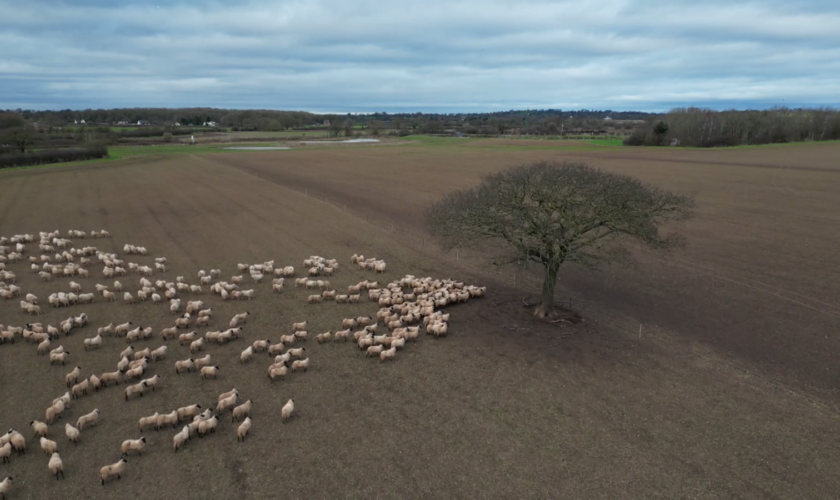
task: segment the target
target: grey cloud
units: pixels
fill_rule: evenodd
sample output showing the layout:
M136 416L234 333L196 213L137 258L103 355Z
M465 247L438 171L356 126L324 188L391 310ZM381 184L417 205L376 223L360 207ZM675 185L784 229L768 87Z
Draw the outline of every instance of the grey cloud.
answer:
M840 8L834 1L659 3L626 0L490 2L436 0L410 3L361 0L292 2L252 1L238 3L133 1L129 4L99 0L0 2L0 47L4 48L0 64L0 107L64 108L68 107L165 106L263 107L320 111L419 110L442 111L547 107L663 110L676 105L707 105L715 108L772 106L781 102L805 105L838 105L840 92Z

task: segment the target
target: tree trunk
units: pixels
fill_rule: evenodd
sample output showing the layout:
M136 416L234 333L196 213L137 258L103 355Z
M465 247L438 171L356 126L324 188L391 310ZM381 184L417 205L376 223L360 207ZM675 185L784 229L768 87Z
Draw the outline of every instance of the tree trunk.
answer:
M541 301L534 313L537 317L544 318L550 316L554 309L554 295L558 272L561 264L561 262L553 262L545 265L545 276L541 298Z

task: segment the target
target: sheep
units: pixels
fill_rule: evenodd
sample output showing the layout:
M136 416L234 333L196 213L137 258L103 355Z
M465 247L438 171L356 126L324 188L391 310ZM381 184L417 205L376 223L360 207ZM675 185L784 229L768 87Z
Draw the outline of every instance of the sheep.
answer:
M282 353L286 346L283 342L280 342L276 344L272 344L268 346L268 352L269 356L275 356L278 354Z
M310 358L305 358L305 359L293 361L291 368L293 372L299 370L297 369L302 369L307 372L310 364Z
M308 332L299 330L294 332L294 336L297 340L306 341L308 336Z
M90 374L89 380L91 387L95 390L93 391L98 392L99 388L101 387L102 383L101 379L94 374Z
M267 350L270 344L270 340L256 340L252 345L253 351L256 352L263 352Z
M323 301L323 297L319 294L315 294L317 295L309 295L308 298L308 303L311 304L315 304L320 303Z
M115 381L118 385L122 380L124 376L124 371L120 370L113 372L107 372L103 373L100 378L102 385L106 387L108 382Z
M292 399L289 399L287 403L282 407L281 412L282 421L284 422L291 418L294 411L294 403Z
M155 430L159 430L161 428L165 425L172 425L173 429L179 423L178 417L177 410L173 410L170 414L159 414L155 423Z
M161 296L157 293L152 293L151 296L152 302L156 304L161 302L162 300Z
M113 328L114 333L117 335L126 335L127 333L130 329L133 324L131 321L118 325Z
M191 405L179 408L176 410L178 417L179 422L187 418L193 417L198 414L198 410L202 407L196 403Z
M11 443L12 447L17 453L18 455L25 454L25 449L26 445L24 436L16 431L10 429L7 433L9 437L9 442Z
M293 356L298 359L303 358L305 352L305 348L292 348L287 351Z
M191 317L189 313L185 313L185 316L179 318L175 320L175 325L176 329L183 328L188 328L191 322Z
M7 442L0 446L0 457L2 460L0 463L9 463L12 461L10 460L12 447L11 443Z
M197 332L193 331L192 332L184 333L179 335L179 344L183 346L187 343L189 343L193 342L196 338L196 333Z
M238 398L238 392L237 392L223 398L220 397L217 405L216 412L220 414L228 409L232 408L236 405Z
M38 345L37 352L38 355L42 355L47 353L50 349L50 347L51 343L49 339L46 339Z
M284 377L287 373L287 367L283 364L273 364L269 366L268 372L268 376L272 381L278 377Z
M46 423L34 420L29 424L33 429L34 433L34 437L43 437L47 435L48 431L48 426Z
M272 286L272 292L277 293L281 293L284 289L284 284L281 282L277 283L273 283Z
M134 360L140 360L144 358L149 357L150 353L150 349L148 347L144 349L139 351L135 351L134 356L133 354Z
M162 376L158 374L157 374L152 377L148 378L142 380L143 383L145 383L147 388L152 388L153 392L158 384L162 378Z
M104 487L106 480L110 478L111 476L116 475L117 479L121 479L122 472L124 474L125 465L127 461L124 457L117 462L111 465L104 466L100 470L100 475L101 483Z
M80 435L80 431L69 423L65 423L65 433L68 439L75 444L77 444L79 440Z
M366 357L376 356L380 354L384 351L384 346L380 345L374 345L376 346L371 346L367 348L366 355Z
M160 335L163 340L170 340L168 339L173 338L177 335L178 329L177 325L173 327L163 328L165 329L161 330Z
M125 401L128 401L131 396L135 394L139 394L142 398L147 385L145 381L142 381L139 383L127 386L124 392L125 397Z
M146 443L146 437L140 437L142 438L131 440L133 439L125 440L121 445L121 454L124 458L130 451L135 451L142 456L142 452L145 447Z
M242 417L246 417L250 416L252 406L252 402L250 399L240 405L233 408L232 413L232 422L239 421Z
M345 343L348 339L350 334L350 330L348 329L344 329L346 330L336 331L334 335L334 341L337 342L342 339Z
M164 345L150 352L150 359L155 362L165 357L167 353L168 347Z
M192 315L200 311L204 304L201 300L197 301L189 301L184 311Z
M58 452L53 452L50 459L48 463L48 467L57 480L60 473L62 479L64 478L63 465L62 461Z
M240 357L240 363L246 363L250 361L251 360L254 353L254 349L253 346L250 346L241 352Z
M211 363L211 356L212 355L208 354L202 358L195 359L194 361L194 365L197 370L199 370L203 367L205 366L209 366Z
M199 338L198 340L191 342L190 347L190 352L193 353L200 351L203 347L204 345L204 340L203 338Z
M44 437L40 437L40 443L41 449L46 453L44 454L50 455L56 452L58 448L57 443Z
M82 381L72 386L71 390L72 398L77 400L82 394L86 395L88 394L87 390L89 386L89 383L88 379L83 379Z
M124 380L128 381L129 380L133 380L138 379L144 374L145 370L145 364L139 364L141 365L127 369L124 375ZM145 360L136 360L139 361L146 361Z
M102 338L101 334L97 334L97 335L91 338L87 338L83 340L85 350L96 348L100 347L102 343Z
M316 335L316 339L319 344L330 341L331 339L332 334L330 331L319 334Z
M190 430L188 426L184 426L182 430L173 437L173 446L175 453L182 446L184 445L189 438Z
M218 424L218 417L214 415L214 416L206 420L204 420L199 423L198 430L199 437L203 437L205 435L209 433L214 433L216 428Z
M59 398L58 400L54 401L52 405L45 410L45 418L47 423L51 423L68 407L64 400Z
M405 338L396 338L392 340L390 344L392 348L397 349L403 349L405 344L406 340Z
M252 424L251 417L246 417L244 421L238 426L237 431L237 441L243 442L248 434Z
M338 303L347 303L349 300L349 296L345 294L339 294L335 296L335 302Z
M69 387L77 383L81 372L80 366L77 366L69 373L65 376L66 386Z
M0 483L0 499L5 500L6 498L6 494L10 489L13 478L11 475L7 475Z
M200 369L200 377L202 380L211 377L216 380L217 374L220 369L218 365L215 366L205 366Z
M358 294L352 294L348 296L347 302L352 304L355 303L359 303L360 299L360 295Z

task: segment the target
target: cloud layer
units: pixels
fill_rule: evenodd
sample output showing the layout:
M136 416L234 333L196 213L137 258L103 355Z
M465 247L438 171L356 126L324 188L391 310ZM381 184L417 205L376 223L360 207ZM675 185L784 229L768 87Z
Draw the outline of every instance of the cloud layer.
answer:
M840 105L840 5L836 1L656 2L628 0L526 1L511 2L430 0L410 3L360 0L248 1L241 2L136 0L129 3L100 0L0 0L0 108L62 109L73 108L210 106L214 107L291 109L338 112L391 111L483 111L519 108L577 108L654 111L689 105L729 108Z

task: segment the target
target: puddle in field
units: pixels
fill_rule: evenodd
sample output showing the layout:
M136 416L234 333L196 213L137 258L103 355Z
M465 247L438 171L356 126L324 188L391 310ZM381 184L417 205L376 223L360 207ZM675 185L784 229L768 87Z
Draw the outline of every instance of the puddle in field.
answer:
M301 141L301 143L306 144L336 144L359 143L377 143L381 141L377 139L350 139L352 140L336 141Z
M287 150L292 148L286 147L226 147L225 150L249 150L256 151L277 150Z

